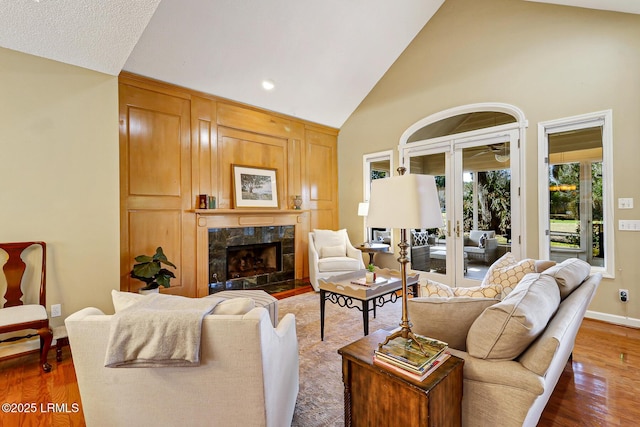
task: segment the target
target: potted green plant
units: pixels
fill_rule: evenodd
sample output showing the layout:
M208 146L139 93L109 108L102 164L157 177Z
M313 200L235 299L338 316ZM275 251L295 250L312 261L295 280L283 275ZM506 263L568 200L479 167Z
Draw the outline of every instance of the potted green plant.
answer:
M168 260L163 251L162 247L158 247L154 256L140 255L135 258L136 263L130 273L130 277L140 280L145 283L144 287L139 290L143 292L151 290L156 290L161 286L166 288L170 286L170 279L175 277L174 272L162 267L164 265L176 268L174 264Z
M375 268L374 264L370 263L367 267L367 270L365 275L366 277L365 281L368 283L372 283L375 282L376 278Z

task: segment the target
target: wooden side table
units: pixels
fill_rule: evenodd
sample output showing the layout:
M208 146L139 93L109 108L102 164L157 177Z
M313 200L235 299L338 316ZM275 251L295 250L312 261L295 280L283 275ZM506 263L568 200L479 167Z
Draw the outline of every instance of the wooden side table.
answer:
M364 243L356 248L362 251L369 254L369 264L374 264L374 257L376 253L392 253L390 250L390 245L378 243Z
M399 376L390 371L373 364L373 354L378 345L389 335L389 331L379 330L338 350L342 357L345 409L345 427L392 426L404 427L417 426L461 426L461 412L464 360L453 356L424 380L420 382Z

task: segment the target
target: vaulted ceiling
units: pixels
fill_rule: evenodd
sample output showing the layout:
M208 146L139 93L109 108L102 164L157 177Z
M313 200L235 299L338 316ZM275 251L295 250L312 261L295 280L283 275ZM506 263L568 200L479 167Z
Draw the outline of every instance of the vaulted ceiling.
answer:
M438 9L445 0L405 0L398 2L383 0L268 0L0 0L0 47L11 49L116 76L123 70L319 123L339 128ZM640 14L640 2L636 0L528 0ZM262 80L269 80L276 85L271 91L263 90Z

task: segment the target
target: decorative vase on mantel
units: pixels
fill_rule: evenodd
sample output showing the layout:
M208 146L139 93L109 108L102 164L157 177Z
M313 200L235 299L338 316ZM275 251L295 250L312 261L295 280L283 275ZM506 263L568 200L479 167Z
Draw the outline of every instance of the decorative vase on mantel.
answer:
M300 195L296 195L295 197L294 195L294 209L296 210L300 210L302 205L302 198Z
M144 295L156 293L159 293L159 288L157 287L155 288L150 289L140 288L138 291L138 293Z

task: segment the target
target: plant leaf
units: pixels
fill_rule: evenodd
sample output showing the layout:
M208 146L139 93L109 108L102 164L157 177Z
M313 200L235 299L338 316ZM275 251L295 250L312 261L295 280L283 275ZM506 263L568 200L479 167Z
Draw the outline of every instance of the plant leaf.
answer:
M166 265L176 268L176 266L168 260L166 256L163 252L163 251L162 247L157 247L155 255L154 253L153 259L154 261L158 261Z
M140 255L136 257L135 256L135 261L141 263L145 263L150 262L154 260L151 256L145 255Z
M161 270L160 262L147 262L145 263L135 264L133 267L132 273L139 277L152 278Z

